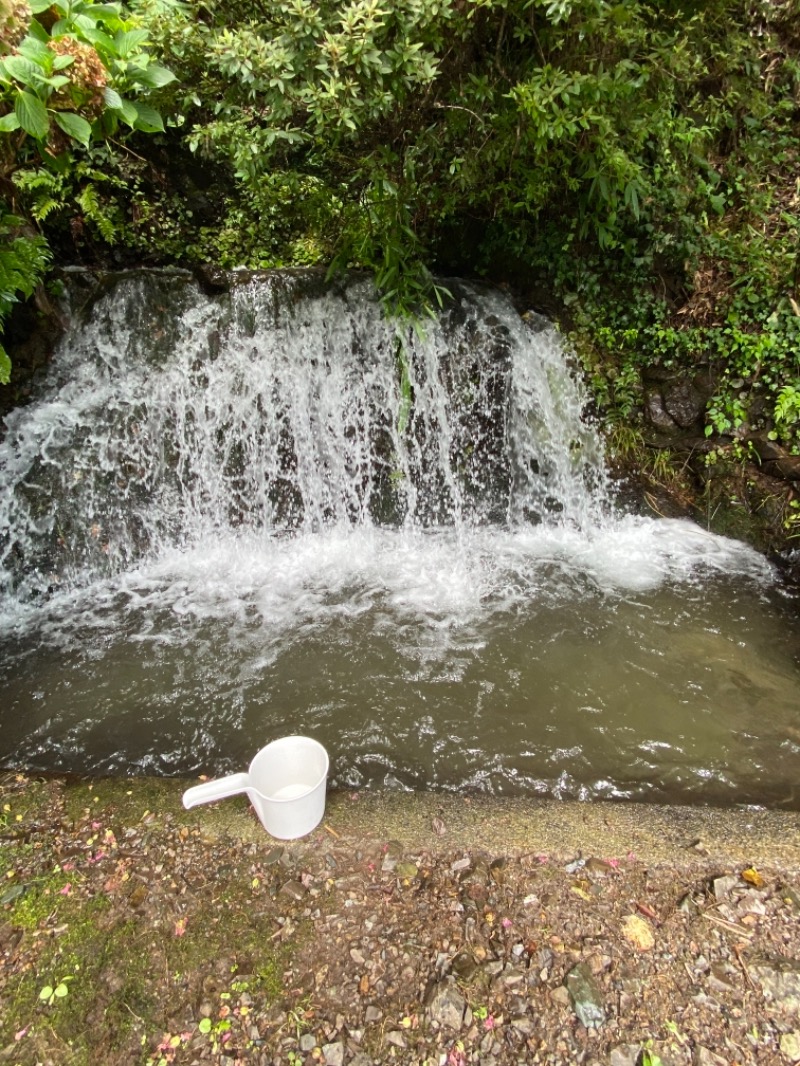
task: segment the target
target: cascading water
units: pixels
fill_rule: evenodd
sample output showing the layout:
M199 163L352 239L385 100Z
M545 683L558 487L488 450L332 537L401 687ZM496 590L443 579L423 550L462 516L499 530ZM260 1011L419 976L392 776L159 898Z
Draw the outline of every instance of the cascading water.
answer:
M610 504L599 436L582 417L584 398L556 332L535 315L525 322L502 294L453 284L453 303L421 336L387 323L366 280L325 287L313 273L243 277L226 294L204 297L188 275L140 273L120 277L70 332L33 403L10 414L0 453L0 552L2 556L0 760L8 765L102 772L215 772L242 766L269 739L286 732L311 732L331 749L335 782L543 793L798 803L791 790L800 738L796 704L796 633L767 563L746 547L683 523L616 515Z

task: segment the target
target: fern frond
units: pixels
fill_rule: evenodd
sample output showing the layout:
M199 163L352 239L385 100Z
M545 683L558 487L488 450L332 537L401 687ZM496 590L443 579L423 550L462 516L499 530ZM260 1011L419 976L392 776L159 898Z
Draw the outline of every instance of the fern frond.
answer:
M32 216L38 221L43 221L54 211L63 208L64 204L63 200L56 200L51 197L36 201L31 211Z
M95 225L103 238L109 244L117 243L118 235L114 221L100 203L98 198L97 191L94 185L89 184L82 189L75 199L83 211L87 219Z

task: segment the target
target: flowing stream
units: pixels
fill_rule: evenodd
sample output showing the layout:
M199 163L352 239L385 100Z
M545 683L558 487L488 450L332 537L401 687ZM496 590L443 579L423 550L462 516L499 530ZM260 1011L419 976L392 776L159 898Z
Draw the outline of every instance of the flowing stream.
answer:
M133 273L112 280L98 297L77 274L71 289L74 324L33 400L7 417L0 459L0 765L19 768L97 773L218 773L244 768L264 742L291 731L313 734L331 751L333 784L346 787L470 789L494 793L781 805L798 809L800 629L795 603L761 555L685 522L621 514L612 503L599 435L583 417L585 398L557 333L537 316L520 317L503 294L452 283L453 302L420 336L387 323L366 280L325 287L313 272L238 277L226 293L205 296L187 274Z

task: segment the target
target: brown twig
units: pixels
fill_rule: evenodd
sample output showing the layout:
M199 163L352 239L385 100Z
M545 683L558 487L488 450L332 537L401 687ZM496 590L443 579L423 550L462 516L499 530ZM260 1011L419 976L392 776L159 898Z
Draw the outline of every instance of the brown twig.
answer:
M752 939L754 934L748 932L742 927L734 923L729 922L724 919L711 915L706 912L702 912L702 917L732 932L734 932L748 940Z
M741 954L739 945L733 945L733 951L741 967L748 984L753 991L758 991L758 990L752 978Z

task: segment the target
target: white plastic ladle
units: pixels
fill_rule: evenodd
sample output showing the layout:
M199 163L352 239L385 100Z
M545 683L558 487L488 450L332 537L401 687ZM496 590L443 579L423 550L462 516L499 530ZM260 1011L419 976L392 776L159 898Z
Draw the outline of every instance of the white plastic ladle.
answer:
M329 758L326 750L317 740L297 735L280 738L266 745L254 756L247 773L237 773L192 787L183 794L183 805L188 809L200 804L217 801L241 793L247 794L264 828L276 839L294 839L310 833L319 823L324 815Z

